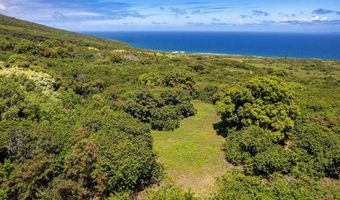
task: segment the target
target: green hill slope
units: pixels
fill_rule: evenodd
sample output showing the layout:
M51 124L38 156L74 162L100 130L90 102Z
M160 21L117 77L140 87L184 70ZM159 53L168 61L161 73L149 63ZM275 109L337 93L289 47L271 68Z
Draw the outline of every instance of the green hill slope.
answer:
M340 61L328 60L239 57L207 55L175 54L133 48L124 43L69 32L15 19L0 15L0 199L130 199L152 190L149 199L190 199L194 196L203 197L214 191L214 199L238 199L240 193L242 198L285 199L339 199L339 167ZM172 187L153 190L158 183L169 183L168 177L174 184L185 189L191 188L199 194L193 195ZM227 161L239 166L236 171L228 170L226 175L219 177L216 186L213 179L222 174ZM218 108L219 116L215 115L214 106ZM204 101L194 106L193 101Z
M70 32L41 25L24 21L17 19L8 17L0 14L0 38L5 39L15 39L13 38L20 39L24 39L36 42L41 42L47 40L60 40L64 42L68 42L73 44L85 46L92 46L100 48L110 48L119 49L128 47L128 45L121 42L110 40L103 39L92 37Z

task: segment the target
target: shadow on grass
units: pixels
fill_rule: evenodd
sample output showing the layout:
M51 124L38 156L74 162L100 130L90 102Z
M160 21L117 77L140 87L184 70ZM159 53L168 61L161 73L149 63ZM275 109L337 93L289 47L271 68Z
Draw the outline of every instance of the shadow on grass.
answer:
M223 137L227 137L228 133L228 124L222 121L219 122L214 124L213 123L213 127L217 134L218 135L219 135Z

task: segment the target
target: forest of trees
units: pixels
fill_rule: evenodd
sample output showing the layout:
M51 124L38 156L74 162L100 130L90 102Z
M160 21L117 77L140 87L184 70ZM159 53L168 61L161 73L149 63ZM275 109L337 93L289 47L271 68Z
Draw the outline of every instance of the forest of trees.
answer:
M214 125L217 133L225 138L224 150L226 161L237 167L216 180L217 190L209 198L218 199L339 199L340 142L339 122L340 110L340 61L273 58L230 57L206 55L172 54L134 49L123 43L71 33L0 16L0 200L25 199L133 199L141 191L162 181L165 172L154 151L151 130L170 131L179 128L182 120L194 116L197 112L193 105L193 100L214 104L220 117L220 122ZM164 186L151 192L145 199L152 200L167 200L198 199L197 195L172 186Z

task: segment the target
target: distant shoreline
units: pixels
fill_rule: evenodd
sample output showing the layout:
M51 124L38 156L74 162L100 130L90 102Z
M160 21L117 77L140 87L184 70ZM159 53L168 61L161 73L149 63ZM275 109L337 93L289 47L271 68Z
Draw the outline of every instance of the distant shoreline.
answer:
M125 42L131 45L131 47L174 53L202 54L211 55L238 56L243 56L263 58L267 57L278 58L307 59L340 60L340 34L303 34L261 33L249 33L219 32L88 32L84 34L87 34L98 37L111 39Z
M315 60L331 60L340 61L340 59L330 59L312 58L307 58L289 57L285 57L267 56L247 55L233 54L212 53L194 52L176 51L172 52L162 51L160 52L164 52L174 54L181 54L186 55L184 54L191 55L206 55L217 56L234 57L242 57L259 58L265 58L282 59L293 59L310 60L308 59ZM159 51L157 50L151 50L152 51ZM146 50L150 50L150 49L148 49Z

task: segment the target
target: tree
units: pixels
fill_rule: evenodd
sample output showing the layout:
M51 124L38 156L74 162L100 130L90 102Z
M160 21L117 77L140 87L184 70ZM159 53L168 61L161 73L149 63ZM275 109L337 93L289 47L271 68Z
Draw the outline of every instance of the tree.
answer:
M229 89L221 100L217 102L217 108L223 123L229 128L234 128L238 130L253 125L275 132L282 133L277 139L278 140L284 139L284 134L293 128L299 112L299 110L294 101L293 94L286 84L275 78L269 77L257 77L238 87L233 87ZM273 134L276 137L280 134Z
M153 129L158 130L173 130L179 127L180 121L183 118L189 117L194 115L196 111L190 101L190 97L188 93L182 90L176 89L170 89L159 92L161 94L154 94L149 91L145 91L137 92L134 98L128 101L125 106L125 111L145 123L150 124Z
M235 164L244 165L245 173L256 175L268 175L275 172L288 173L292 170L294 164L292 155L290 151L284 147L290 132L294 131L295 124L298 114L298 108L295 104L293 96L287 85L275 78L269 77L258 77L246 82L243 86L231 88L217 104L217 108L221 116L222 122L229 129L226 139L226 156L229 161Z

